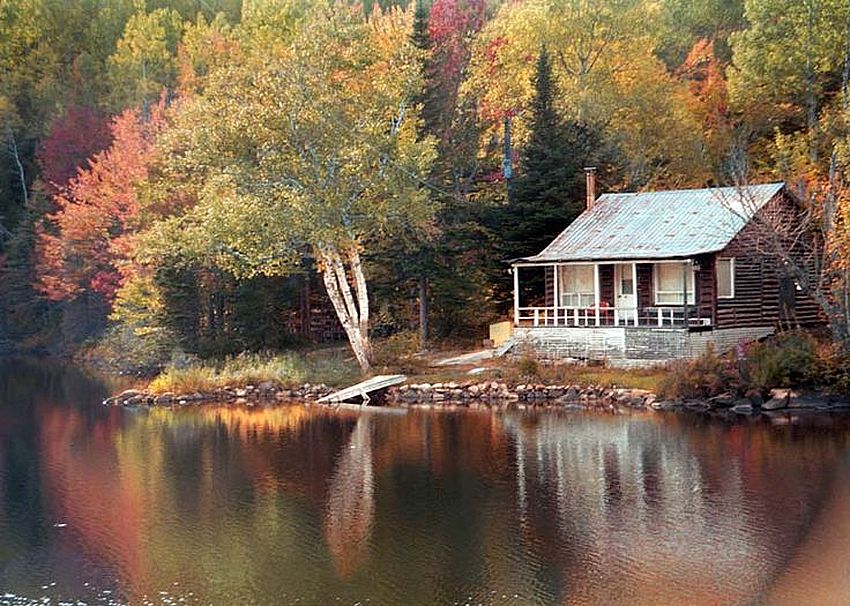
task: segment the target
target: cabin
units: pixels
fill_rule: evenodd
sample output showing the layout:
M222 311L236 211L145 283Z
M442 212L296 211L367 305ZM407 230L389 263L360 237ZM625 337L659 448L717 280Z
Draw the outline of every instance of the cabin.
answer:
M792 222L797 204L783 183L717 188L629 193L608 193L595 197L595 171L587 170L587 209L539 254L511 261L514 284L513 319L514 352L520 344L547 358L578 358L636 365L697 357L711 347L723 352L745 341L759 340L784 327L810 326L820 323L818 308L790 277L769 245L771 234L764 229L773 222Z

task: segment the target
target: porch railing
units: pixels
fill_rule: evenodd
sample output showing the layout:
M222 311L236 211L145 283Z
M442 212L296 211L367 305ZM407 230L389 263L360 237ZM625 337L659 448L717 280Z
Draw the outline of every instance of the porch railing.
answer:
M636 308L592 307L519 307L516 322L519 326L536 326L592 327L599 326L606 327L625 326L664 327L705 326L710 325L710 319L699 317L694 308L688 309L688 322L686 324L684 307L659 306Z

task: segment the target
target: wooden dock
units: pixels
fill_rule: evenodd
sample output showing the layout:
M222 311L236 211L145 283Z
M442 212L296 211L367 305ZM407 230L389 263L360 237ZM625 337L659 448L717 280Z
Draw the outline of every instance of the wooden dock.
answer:
M379 375L366 380L354 385L335 392L323 397L318 400L319 403L323 403L336 404L358 399L362 400L362 405L368 405L372 398L369 394L374 394L390 387L404 382L406 379L406 375Z

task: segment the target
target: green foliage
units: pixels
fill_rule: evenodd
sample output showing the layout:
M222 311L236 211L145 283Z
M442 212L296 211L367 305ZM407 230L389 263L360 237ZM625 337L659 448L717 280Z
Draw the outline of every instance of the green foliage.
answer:
M724 355L719 355L713 350L694 360L678 362L669 366L669 373L659 386L659 395L670 398L703 399L726 393L741 396L753 390L766 396L772 388L821 388L848 394L850 373L846 364L848 357L847 351L836 345L822 342L809 333L794 331L780 334L765 341L747 346L742 346Z
M176 85L177 69L177 47L182 34L183 22L178 11L167 9L158 9L148 13L137 13L128 20L122 38L118 41L115 53L108 59L108 76L111 88L111 107L118 112L125 108L156 100L164 88L172 88Z
M818 343L812 336L801 332L790 332L779 336L766 342L758 344L751 348L747 356L748 379L751 387L766 392L775 387L809 387L816 386L822 381L821 362L818 355Z
M544 48L540 51L535 78L535 93L531 106L530 133L528 141L523 148L518 178L510 186L508 204L500 218L500 234L504 241L503 254L507 258L515 258L540 253L585 207L585 181L583 167L597 166L604 181L607 166L600 134L594 128L574 122L566 122L555 109L554 100L558 95L553 81L548 51Z

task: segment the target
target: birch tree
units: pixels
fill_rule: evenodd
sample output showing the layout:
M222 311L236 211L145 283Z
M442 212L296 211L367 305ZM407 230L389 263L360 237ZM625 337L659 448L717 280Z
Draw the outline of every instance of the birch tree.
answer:
M280 275L299 270L302 254L314 257L331 301L362 370L370 368L371 347L369 337L370 300L361 255L366 246L410 226L427 226L436 211L420 183L433 157L433 142L417 140L418 108L411 103L422 83L417 52L409 40L413 14L395 9L365 17L360 8L341 3L310 10L289 44L264 49L261 57L244 49L227 68L210 76L204 93L183 104L172 138L171 162L187 165L204 176L197 207L171 222L154 238L161 243L181 241L196 254L240 276Z

